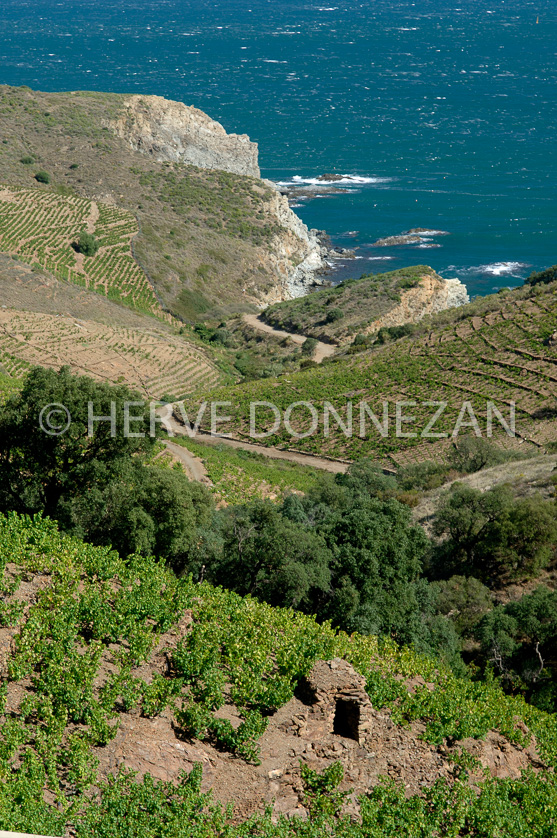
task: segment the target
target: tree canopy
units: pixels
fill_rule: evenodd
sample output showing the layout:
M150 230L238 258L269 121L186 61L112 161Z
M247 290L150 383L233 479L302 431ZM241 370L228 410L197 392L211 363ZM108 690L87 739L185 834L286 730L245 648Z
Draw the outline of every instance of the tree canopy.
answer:
M100 383L86 377L72 375L67 367L58 372L37 367L30 372L20 393L13 395L0 409L0 511L11 510L31 515L40 512L59 521L63 528L98 544L111 544L125 555L137 551L146 554L156 554L172 562L178 561L195 543L196 528L207 525L213 508L212 498L204 487L191 483L183 472L162 469L148 464L158 440L151 433L149 410L138 395L126 387ZM126 402L130 419L126 428Z

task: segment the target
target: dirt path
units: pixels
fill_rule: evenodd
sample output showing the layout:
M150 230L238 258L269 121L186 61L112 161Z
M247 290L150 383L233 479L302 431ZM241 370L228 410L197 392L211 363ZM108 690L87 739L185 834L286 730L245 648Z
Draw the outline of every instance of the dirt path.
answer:
M557 455L538 455L529 459L511 462L480 471L460 478L456 481L449 482L428 494L413 510L414 521L426 527L431 521L441 495L449 489L453 482L460 482L471 488L482 491L486 491L498 485L509 483L513 485L520 491L522 486L524 494L528 494L535 490L545 494L551 484L552 475L557 477Z
M219 445L223 444L235 449L241 449L261 454L267 458L284 460L334 473L345 473L348 468L348 464L340 461L330 460L306 454L274 448L268 448L262 445L242 441L219 435L213 436L209 433L198 431L195 440L203 444L212 445ZM169 423L173 433L179 436L186 436L185 426L173 418L164 420ZM165 443L175 454L178 450L185 451L182 447L170 442ZM198 463L200 462L188 452L190 458Z
M243 317L244 322L254 329L283 338L288 337L296 344L301 345L305 342L306 336L288 332L277 329L266 323L261 320L258 315L252 314L245 314ZM324 358L332 356L338 347L318 341L314 353L312 360L318 363L322 362Z
M90 212L86 222L87 224L87 232L91 234L95 233L97 223L100 215L97 203L93 201L90 208Z
M189 450L178 444L170 441L165 441L165 445L170 452L184 465L189 475L194 481L208 484L210 482L203 462L192 454Z

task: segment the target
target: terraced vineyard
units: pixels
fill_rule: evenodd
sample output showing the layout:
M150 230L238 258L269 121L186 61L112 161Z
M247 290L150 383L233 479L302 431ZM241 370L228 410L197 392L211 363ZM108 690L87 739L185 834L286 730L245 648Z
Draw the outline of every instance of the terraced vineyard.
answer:
M178 437L173 440L202 460L211 484L211 489L218 500L230 504L247 503L257 498L275 500L282 497L285 492L306 492L317 483L320 472L316 469L282 460L273 460L257 453L232 448L224 444L217 446L204 444L202 440L190 439L185 440Z
M33 364L56 368L68 364L74 372L111 382L124 382L137 389L147 398L159 398L168 394L176 398L200 389L212 388L219 380L220 374L203 352L186 343L177 336L154 329L139 329L113 327L92 321L41 313L0 310L0 366L10 376L17 379Z
M320 367L292 375L245 384L238 388L217 391L212 397L232 401L233 422L221 425L221 431L244 435L249 433L249 402L268 400L284 412L293 402L310 401L318 412L318 424L313 434L298 440L284 428L284 421L276 433L260 440L265 445L276 445L343 458L371 455L385 463L401 463L441 456L461 416L460 434L477 432L471 423L473 410L481 435L486 436L488 401L493 403L509 424L511 403L516 404L516 438L509 437L493 412L493 435L505 446L531 445L542 448L557 440L557 345L551 338L557 328L557 285L524 289L481 299L466 307L434 317L416 334L367 352L340 355ZM353 404L353 436L346 435L331 416L329 436L324 433L323 402L330 402L346 424L348 402ZM291 412L291 427L299 433L308 431L312 422L308 407L302 405ZM388 433L383 436L367 413L362 436L360 402L366 402L382 426L386 403ZM429 432L445 437L426 436L428 423L438 408L430 402L447 402L447 407ZM400 431L414 436L402 437L396 433L396 401L409 403L399 408L400 417L416 417L414 422L400 421ZM257 430L262 431L272 426L272 413L261 410Z
M488 682L458 677L435 661L385 639L335 631L307 616L172 574L161 561L136 554L124 560L108 548L93 546L59 534L51 521L14 515L0 517L0 583L3 588L3 688L0 718L0 816L6 829L81 838L134 835L200 838L302 838L378 838L470 835L479 838L554 838L557 806L557 727L554 716L527 704L521 696L507 697L493 678ZM302 703L291 704L296 688L318 660L345 659L361 674L373 709L373 732L360 748L352 738L327 732L326 723L313 721L315 744L305 745L312 734L283 719L304 719ZM327 765L319 786L314 778L304 818L284 816L274 801L298 801L298 778ZM360 796L361 818L337 816L344 797L328 796L342 780L346 766L345 792ZM505 774L508 755L530 754L534 733L535 767L516 778ZM468 757L470 743L480 755L494 750L499 780L478 771L481 763ZM201 777L217 799L232 806L221 812L201 789ZM424 781L417 762L433 764ZM370 774L379 763L383 777ZM324 748L335 735L334 751Z
M38 189L26 189L2 188L0 192L0 250L17 256L24 261L47 270L59 278L90 289L142 312L164 317L149 280L134 259L131 250L131 241L138 232L137 221L131 213L123 209L74 196L63 196ZM93 234L101 245L95 256L85 257L75 251L73 245L83 230Z

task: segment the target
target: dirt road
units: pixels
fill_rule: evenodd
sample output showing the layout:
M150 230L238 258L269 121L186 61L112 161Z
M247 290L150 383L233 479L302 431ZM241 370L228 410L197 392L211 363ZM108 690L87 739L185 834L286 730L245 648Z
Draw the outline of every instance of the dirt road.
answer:
M284 460L334 473L345 473L348 468L348 464L344 462L317 457L307 454L267 447L254 443L250 443L223 436L211 436L211 434L199 431L195 437L196 441L202 444L213 445L219 445L223 444L235 449L240 449L261 454L267 458ZM183 437L187 436L184 425L173 418L167 420L174 434ZM200 461L188 452L190 461L181 458L192 475L194 474L193 461L199 464ZM171 442L165 443L174 454L185 449L181 446ZM194 475L195 480L200 479Z
M196 482L210 483L203 461L193 455L189 450L178 444L170 441L165 441L165 445L170 452L184 465L190 478Z
M305 342L306 336L280 330L275 328L261 320L258 315L252 314L245 314L243 317L244 322L254 329L283 338L288 337L296 344L301 345ZM337 347L333 345L318 341L312 358L315 362L320 363L327 357L329 357L335 353Z

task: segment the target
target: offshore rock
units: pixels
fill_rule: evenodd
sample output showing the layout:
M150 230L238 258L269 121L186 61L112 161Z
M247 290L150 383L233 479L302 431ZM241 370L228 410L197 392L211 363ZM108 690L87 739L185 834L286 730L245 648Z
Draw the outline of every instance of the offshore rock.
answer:
M435 244L427 245L431 237L444 236L449 235L448 231L440 230L433 230L429 228L413 228L401 234L378 239L370 246L375 247L387 247L416 244L420 246L437 247L441 245Z

